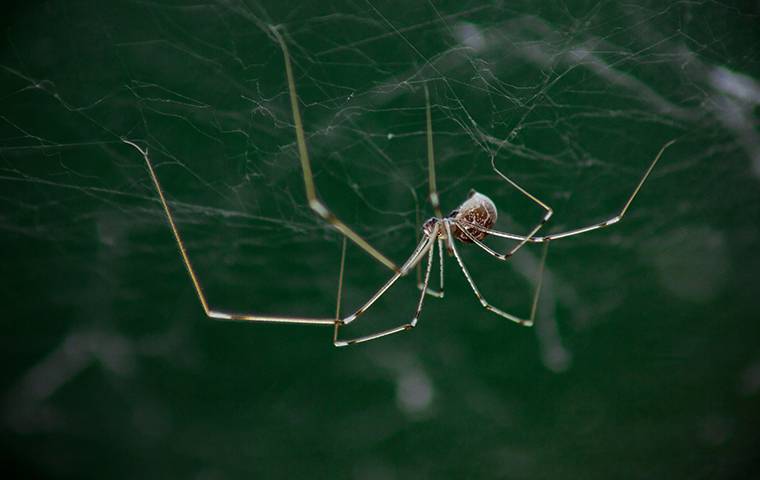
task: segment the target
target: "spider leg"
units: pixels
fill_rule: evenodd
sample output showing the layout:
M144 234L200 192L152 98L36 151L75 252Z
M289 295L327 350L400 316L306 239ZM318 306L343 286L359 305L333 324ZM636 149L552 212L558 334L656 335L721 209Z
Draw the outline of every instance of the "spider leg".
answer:
M531 311L531 322L534 318L539 297L542 286L545 264L548 250L549 240L545 240L542 257L540 264L536 289L533 300ZM454 223L460 226L460 230L466 234L470 240L492 256L502 261L507 261L511 257L498 253L472 235L467 229L463 228L460 221L454 221Z
M343 283L344 280L345 262L347 246L347 238L343 237L342 245L338 287L337 291L336 308L335 321L334 321L336 330L341 322L340 317L340 313L342 297Z
M410 256L398 272L394 273L388 281L363 305L350 315L342 319L341 323L345 325L352 322L361 315L379 299L399 278L406 275L422 260L423 256L434 244L433 235L437 235L439 228L436 224L432 236L423 238Z
M424 289L428 295L438 298L444 298L444 268L443 263L444 259L443 254L443 240L439 238L438 243L439 260L440 272L439 285L439 289L428 288L424 288ZM423 290L424 285L421 278L418 277L418 289Z
M471 241L489 254L501 261L507 261L510 257L505 254L499 253L489 247L483 242L470 233L468 228L466 226L475 225L470 223L459 220L454 220L453 223L459 227L461 232L463 232L469 239Z
M525 240L534 243L539 243L543 241L543 237L531 237L491 229L483 227L479 225L462 220L458 220L457 224L465 226L487 233L496 237L509 239L512 240ZM498 254L503 257L507 255Z
M335 323L335 319L321 318L312 318L272 316L266 316L255 314L229 312L217 310L211 307L202 288L200 281L191 262L186 248L175 222L157 175L148 154L147 148L144 150L130 140L122 139L122 141L138 150L145 160L151 178L156 189L165 214L178 246L181 256L192 282L205 314L210 318L216 319L282 323L331 325Z
M487 233L493 236L526 242L540 243L572 236L607 227L619 222L624 216L645 182L667 148L671 146L677 139L673 139L663 145L654 159L644 173L636 187L628 198L620 212L606 220L590 225L563 232L554 233L544 236L522 236L490 229L486 229L477 225L467 222L459 221L464 225ZM482 242L478 242L482 247Z
M444 293L444 264L443 245L443 241L439 237L438 242L439 256L440 274L439 281L440 279L439 286L439 297L443 299Z
M429 198L434 211L437 218L444 218L440 207L440 203L436 185L436 179L434 153L434 148L432 128L431 111L429 95L427 84L424 84L424 88L426 104L426 127L427 149L429 182Z
M663 145L643 175L636 187L628 198L620 212L616 215L604 221L584 227L579 228L563 232L557 233L535 238L534 241L543 242L572 236L607 227L619 222L624 216L645 182L667 148L671 146L677 139L673 139Z
M433 260L435 247L434 237L431 234L431 238L427 239L420 244L425 246L421 249L417 248L402 269L406 275L421 259L427 248L427 263L424 283L421 289L421 293L413 319L409 322L394 328L384 330L371 334L351 339L339 339L338 337L340 326L348 323L354 319L361 313L371 306L402 274L398 273L393 276L370 300L355 313L342 321L336 321L334 331L333 342L336 347L341 347L370 341L414 328L417 324L428 288ZM437 226L433 233L437 234Z
M312 172L311 165L306 144L304 131L288 47L278 27L270 27L279 44L283 54L291 106L296 135L299 157L301 163L306 195L310 208L318 215L370 255L376 260L392 270L398 272L399 268L395 263L382 254L332 213L318 196Z
M510 257L526 244L544 225L553 215L553 210L547 205L519 185L498 169L495 164L495 157L492 155L491 160L492 168L499 176L532 201L544 209L545 213L541 220L536 224L528 234L519 240L518 244L502 255L507 258Z
M428 86L423 84L426 103L426 134L427 144L429 196L430 201L437 218L442 218L442 213L436 185L436 180L432 126L431 111ZM444 284L442 243L442 239L438 239L440 270L440 288L437 290L426 288L423 290L430 295L439 298L443 298L444 294ZM418 288L423 289L423 285L418 266L417 271L417 278ZM420 223L419 212L418 210L418 224Z
M503 311L490 304L482 295L465 265L453 241L449 242L458 264L470 286L481 304L485 309L514 322L526 326L532 326L534 322L536 310L543 280L543 274L548 248L548 241L546 244L543 252L538 275L538 279L534 294L530 315L529 319L524 319ZM444 220L444 227L447 234L447 238L451 238L450 220Z

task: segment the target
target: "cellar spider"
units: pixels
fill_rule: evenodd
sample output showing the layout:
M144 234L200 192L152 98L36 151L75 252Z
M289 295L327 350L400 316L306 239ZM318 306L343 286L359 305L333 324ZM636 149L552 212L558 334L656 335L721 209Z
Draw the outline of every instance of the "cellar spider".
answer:
M426 294L443 298L443 249L453 256L478 300L486 310L523 326L532 326L535 317L549 242L607 227L618 222L623 218L637 194L664 152L676 140L672 140L662 146L619 212L607 220L571 230L543 236L535 236L553 214L552 209L520 186L497 168L493 156L490 163L497 175L545 211L540 220L523 236L491 229L497 218L497 207L486 195L472 190L465 201L448 215L443 216L436 186L436 180L430 103L428 90L425 85L427 154L428 168L429 200L435 215L422 224L422 238L407 260L400 266L384 255L334 215L317 194L308 153L288 47L278 27L270 28L282 52L299 157L307 200L311 210L343 235L343 240L336 316L331 318L317 318L282 316L267 316L256 314L221 311L211 307L192 264L155 170L147 151L128 139L122 141L137 149L143 157L184 263L205 314L213 319L334 326L333 343L338 347L365 342L412 329L417 325ZM476 245L498 260L506 261L527 243L545 243L529 317L524 319L501 310L489 303L480 292L465 264L453 239ZM375 303L398 279L407 275L421 263L426 256L427 260L423 281L417 284L421 292L413 318L400 326L352 339L339 339L339 330L354 321ZM371 296L369 300L348 316L340 318L339 312L345 264L346 240L350 240L378 262L394 272L390 279ZM497 252L481 241L488 235L514 240L518 243L503 253ZM436 246L439 251L440 275L440 291L428 289Z

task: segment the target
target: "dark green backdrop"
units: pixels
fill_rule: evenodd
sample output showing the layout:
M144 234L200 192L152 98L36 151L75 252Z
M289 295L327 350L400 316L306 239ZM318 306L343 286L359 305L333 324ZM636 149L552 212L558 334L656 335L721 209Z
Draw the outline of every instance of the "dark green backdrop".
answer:
M49 1L4 8L0 46L0 218L2 365L0 435L3 468L23 478L588 478L751 478L760 474L760 332L757 283L760 204L760 50L758 6L752 2L563 2L205 2ZM180 259L141 157L122 138L149 148L211 302L221 308L284 315L334 316L341 238L306 208L281 51L266 26L280 24L290 45L317 186L333 211L395 261L402 262L415 246L421 222L433 213L426 201L427 183L423 83L430 87L439 187L445 210L455 208L471 187L492 196L500 210L499 228L524 233L542 213L495 174L493 164L557 210L548 232L602 220L617 211L660 146L677 138L621 224L551 245L537 327L524 329L482 310L451 257L446 259L446 299L428 299L417 330L356 347L333 349L331 327L258 325L206 320ZM526 315L540 248L527 247L505 265L469 245L460 247L485 296L502 309ZM415 308L414 280L403 281L348 331L352 335L406 322ZM343 313L356 308L389 274L355 247L349 247Z

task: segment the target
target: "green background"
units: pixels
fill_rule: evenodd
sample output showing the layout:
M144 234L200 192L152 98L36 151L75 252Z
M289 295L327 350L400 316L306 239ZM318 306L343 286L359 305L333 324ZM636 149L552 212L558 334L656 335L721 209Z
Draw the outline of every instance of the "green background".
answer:
M757 283L760 204L760 48L758 6L751 2L313 2L49 2L4 7L0 53L0 209L3 469L23 478L669 478L752 478L760 474L760 332ZM330 209L398 263L410 255L428 206L423 85L430 87L439 184L444 210L452 210L472 187L492 197L500 210L499 228L524 233L542 213L495 174L490 161L556 210L549 232L600 221L616 213L661 145L676 138L623 222L613 228L552 243L537 327L524 329L482 310L451 257L446 259L446 299L427 298L419 329L345 350L331 346L331 327L216 322L205 318L178 254L142 159L122 138L148 147L212 305L273 315L334 316L341 238L306 208L281 52L266 25L283 24L291 51L318 190ZM505 265L469 245L460 249L484 294L497 306L520 315L527 314L539 250L529 245ZM418 298L413 279L405 279L345 333L353 335L405 323ZM358 307L390 274L357 248L349 247L342 313Z

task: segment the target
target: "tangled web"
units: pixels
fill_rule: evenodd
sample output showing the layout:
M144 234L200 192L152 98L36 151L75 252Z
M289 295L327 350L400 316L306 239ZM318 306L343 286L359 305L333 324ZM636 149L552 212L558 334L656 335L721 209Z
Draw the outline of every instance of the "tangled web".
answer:
M148 148L208 293L221 306L284 314L326 315L333 310L341 238L306 206L281 52L268 27L281 24L291 49L307 140L320 196L339 217L396 262L402 262L416 243L421 222L433 213L428 205L423 84L430 88L439 190L445 210L456 207L472 187L491 196L500 210L499 229L526 232L542 212L492 172L491 161L557 212L548 232L587 224L615 213L659 148L673 137L680 140L633 208L625 230L584 237L551 252L545 308L552 317L555 304L573 313L567 317L578 326L617 308L622 300L613 283L638 273L636 263L611 261L622 255L641 259L657 240L676 247L685 238L700 238L682 258L649 259L675 295L712 295L720 288L724 235L688 217L711 207L715 216L737 205L715 201L722 193L713 183L732 165L742 164L760 180L760 149L756 124L760 87L756 81L758 48L728 31L750 28L757 15L711 2L598 3L576 6L556 4L535 9L535 2L482 2L416 3L400 9L374 2L297 5L221 1L187 5L164 2L109 2L94 8L51 2L43 10L21 9L7 30L1 58L0 175L2 210L0 229L15 242L45 246L25 267L26 276L38 276L52 266L58 274L44 282L47 289L62 288L62 303L88 302L91 322L118 322L114 305L148 295L152 306L170 298L165 307L198 312L141 157L122 141L127 138ZM388 272L356 249L349 254L346 301L354 304L382 283ZM497 297L509 308L525 305L535 269L536 250L514 258L513 286L523 296ZM507 270L480 253L470 252L471 271L488 287L502 288ZM709 249L715 278L690 278L683 264ZM553 326L538 332L555 349L546 364L561 369L567 362ZM691 204L671 182L691 182ZM145 272L152 272L150 295L143 292ZM92 288L101 289L98 302L92 301ZM699 285L683 290L684 278ZM589 256L597 267L588 273Z

